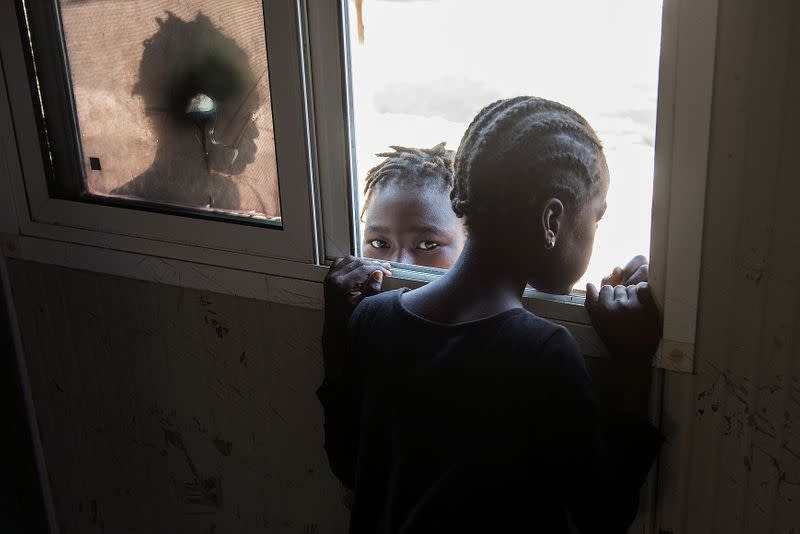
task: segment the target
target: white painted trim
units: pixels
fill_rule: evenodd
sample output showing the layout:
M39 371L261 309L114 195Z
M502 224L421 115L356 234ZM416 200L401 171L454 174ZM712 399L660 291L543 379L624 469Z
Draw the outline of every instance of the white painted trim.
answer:
M302 274L311 279L294 278L248 270L242 270L161 256L24 236L2 236L2 253L8 257L77 269L178 286L314 309L323 309L322 279L327 271L326 267L314 267Z
M306 9L306 25L309 47L309 57L315 115L315 141L320 187L320 202L324 227L324 250L326 258L330 259L356 253L359 229L357 207L354 203L353 178L352 124L348 69L349 65L349 51L347 39L343 37L342 26L347 14L347 4L338 0L316 0L304 2Z
M94 247L177 260L206 265L213 265L238 270L258 272L293 278L320 281L324 276L324 269L309 263L302 263L276 258L268 258L241 252L234 252L154 240L140 237L124 236L73 228L36 223L31 223L21 235L28 237L74 245Z
M656 157L651 244L651 284L664 313L663 340L657 366L674 371L692 372L697 316L706 181L711 119L711 106L715 59L718 0L665 0L664 5L656 146Z

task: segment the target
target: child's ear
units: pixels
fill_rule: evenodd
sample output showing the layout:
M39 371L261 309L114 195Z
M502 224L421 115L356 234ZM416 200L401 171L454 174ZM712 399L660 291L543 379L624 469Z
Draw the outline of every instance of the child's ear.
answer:
M555 247L559 232L561 219L564 212L564 204L557 198L550 198L544 204L542 212L542 222L543 240L544 248L549 250Z

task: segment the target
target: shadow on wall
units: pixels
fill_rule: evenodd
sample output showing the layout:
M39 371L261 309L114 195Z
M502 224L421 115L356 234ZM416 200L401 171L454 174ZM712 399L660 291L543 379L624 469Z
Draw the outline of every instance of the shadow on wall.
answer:
M145 42L134 93L141 96L153 126L158 145L153 165L139 175L110 193L149 201L226 210L240 210L239 189L229 176L241 174L255 159L258 130L253 119L259 107L259 84L267 71L257 76L252 70L247 53L232 39L223 34L202 12L193 21L185 21L167 11L166 18L157 19L159 30Z

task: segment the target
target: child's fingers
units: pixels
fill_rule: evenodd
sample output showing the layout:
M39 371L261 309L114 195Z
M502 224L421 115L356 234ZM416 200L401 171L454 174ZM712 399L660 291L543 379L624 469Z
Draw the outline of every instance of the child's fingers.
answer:
M598 303L600 307L607 308L611 307L614 300L614 288L609 285L605 285L600 288L599 292Z
M348 290L363 289L367 287L371 281L370 279L373 274L379 272L381 273L381 277L379 285L382 283L383 277L387 274L385 269L381 265L373 263L363 263L355 269L346 274L343 278L341 285Z
M637 292L637 285L627 285L626 288L626 297L629 303L638 303Z
M345 262L342 264L340 268L342 275L345 275L360 268L365 262L364 260L350 256L345 258Z
M623 301L627 300L627 291L626 286L622 285L618 285L613 288L613 299L616 301Z
M586 288L586 292L585 303L587 307L593 307L596 305L598 298L598 290L596 286L591 283L587 283Z
M326 275L326 283L328 283L336 278L342 274L341 272L343 268L349 263L349 257L339 257L334 259Z
M391 266L392 265L388 264L379 262L373 262L365 265L365 269L370 269L374 272L381 272L385 276L392 277Z
M363 287L363 291L366 296L374 295L380 293L382 285L383 277L384 275L382 271L373 271L369 276Z
M366 282L367 277L376 271L381 271L386 275L391 276L391 271L382 265L382 264L370 261L360 260L352 263L353 266L343 273L352 284L353 280L357 284L362 284Z
M631 278L637 271L641 266L647 265L648 261L646 257L642 255L637 255L628 262L622 271L622 276L623 280L627 280Z
M392 275L391 271L392 267L391 263L384 261L377 260L373 260L373 263L378 265L381 266L385 275L391 277Z
M654 298L652 294L652 290L647 282L643 282L636 285L637 297L642 305L646 307L651 306L655 307L656 306Z
M346 273L358 270L365 269L379 270L383 271L386 276L391 276L391 264L384 261L365 258L355 258L347 267L344 271Z
M645 264L638 267L636 271L626 279L624 283L627 285L636 285L642 282L647 282L649 277L649 264Z
M613 269L611 274L601 280L601 287L606 285L615 286L622 282L622 277L623 269L617 266Z

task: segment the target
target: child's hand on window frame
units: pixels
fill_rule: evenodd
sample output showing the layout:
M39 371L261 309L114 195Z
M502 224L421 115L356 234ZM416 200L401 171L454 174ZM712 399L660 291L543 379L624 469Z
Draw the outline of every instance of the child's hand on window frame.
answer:
M661 335L661 317L652 295L651 289L647 281L633 285L604 285L598 290L594 284L587 284L585 306L595 329L613 357L629 365L640 367L649 366L650 360L658 345Z
M648 282L649 270L649 263L647 258L642 255L638 255L631 259L624 268L618 266L614 268L609 276L603 278L601 282L601 286L609 285L613 287L619 285L635 285L641 282Z
M324 291L326 315L330 313L341 313L347 318L359 303L368 296L381 292L383 276L391 276L391 264L384 262L347 256L334 261L324 281Z
M322 339L326 382L340 377L344 364L346 331L351 314L359 303L368 296L379 293L382 287L383 275L391 276L391 264L374 260L367 260L349 256L334 260L324 281L324 290L325 312Z

